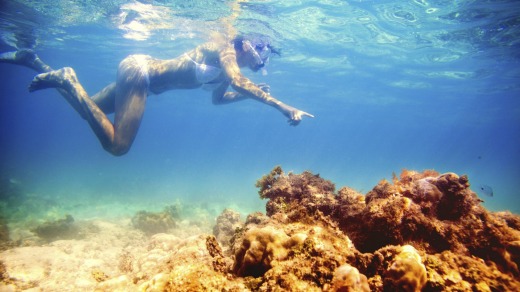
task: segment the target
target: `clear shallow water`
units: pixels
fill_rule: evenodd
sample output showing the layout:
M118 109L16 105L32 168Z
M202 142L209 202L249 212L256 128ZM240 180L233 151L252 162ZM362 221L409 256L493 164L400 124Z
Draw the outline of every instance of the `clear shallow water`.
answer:
M282 49L282 57L272 57L267 76L245 72L254 82L265 82L271 85L272 94L284 102L314 114L317 118L304 120L297 128L289 127L277 111L251 100L225 106L212 106L208 92L200 90L168 92L149 98L143 123L131 151L123 157L113 157L104 151L88 126L53 89L28 94L27 87L34 74L30 69L0 63L0 105L1 176L21 185L30 193L93 206L84 216L107 216L141 208L159 208L174 201L202 202L219 210L232 204L245 213L264 209L254 186L254 182L278 163L287 171L311 170L341 186L347 185L366 193L381 179L388 178L404 169L449 171L468 175L475 190L482 184L492 187L494 197L482 196L488 209L520 211L520 65L520 1L389 1L241 1L234 26L241 32L259 32L271 36L275 45ZM2 1L0 19L2 51L31 46L51 67L73 66L88 92L92 94L114 80L117 64L129 53L145 53L160 58L175 57L210 38L212 31L223 31L222 19L230 15L232 3L228 1L156 1L143 3L127 1Z

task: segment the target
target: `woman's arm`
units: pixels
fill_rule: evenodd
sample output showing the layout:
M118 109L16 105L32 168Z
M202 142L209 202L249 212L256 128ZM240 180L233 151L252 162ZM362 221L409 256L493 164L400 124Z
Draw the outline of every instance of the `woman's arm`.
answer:
M236 52L232 46L229 46L220 52L221 65L233 89L237 91L236 93L222 93L222 98L220 99L231 101L240 100L246 97L252 98L277 109L288 118L291 125L298 125L303 116L313 117L315 116L287 105L273 97L261 88L256 85L247 78L241 74L240 69L236 61ZM213 98L214 104L219 92L216 92L222 88L218 88L214 94Z
M219 87L214 90L212 94L212 100L213 104L218 105L228 104L234 102L240 101L249 98L237 92L226 91L230 84L228 81L222 83ZM271 88L265 83L260 83L255 85L264 91L264 92L269 93Z

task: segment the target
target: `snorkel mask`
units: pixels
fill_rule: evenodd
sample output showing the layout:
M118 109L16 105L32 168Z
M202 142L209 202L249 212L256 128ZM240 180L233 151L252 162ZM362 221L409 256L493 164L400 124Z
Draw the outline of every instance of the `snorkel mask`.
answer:
M261 44L257 44L254 48L250 41L243 41L244 46L248 48L244 51L247 51L251 53L255 61L255 64L254 69L257 70L262 69L262 75L266 75L267 74L267 70L265 69L265 65L267 65L269 60L269 56L271 52L270 48L268 46Z
M234 39L234 43L235 49L247 52L249 52L254 59L255 65L251 67L252 70L257 71L261 69L262 75L267 75L266 65L269 63L269 58L272 53L280 55L280 52L271 45L269 37L263 35L257 34L250 34L246 36L239 36Z

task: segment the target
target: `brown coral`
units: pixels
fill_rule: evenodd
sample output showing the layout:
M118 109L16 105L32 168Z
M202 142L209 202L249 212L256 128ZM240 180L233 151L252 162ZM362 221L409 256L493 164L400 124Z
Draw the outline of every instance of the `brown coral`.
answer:
M369 292L370 290L367 279L365 275L359 273L358 269L348 264L344 264L336 269L334 272L334 276L332 282L330 291L339 292Z
M394 181L393 185L386 181L380 182L366 197L366 205L361 212L362 203L338 207L343 211L338 217L341 226L361 251L372 251L389 244L398 245L412 242L427 252L435 253L450 250L461 253L475 255L487 260L491 260L504 270L518 274L518 257L513 243L518 236L518 230L511 227L501 217L487 211L480 205L481 201L470 189L467 177L451 173L430 177L412 172L405 172L399 181Z
M421 257L413 247L409 245L401 246L400 252L396 255L391 264L384 274L384 286L386 291L405 291L416 292L421 291L426 282L426 269L422 262Z
M235 265L233 270L237 275L258 277L258 281L249 281L251 289L267 291L277 290L308 291L318 291L329 284L333 277L334 270L350 258L354 259L356 252L348 238L339 232L323 226L298 223L279 224L273 219L258 225L254 223L246 224L246 231L235 240Z
M208 236L206 239L206 248L213 259L212 264L213 262L213 267L215 271L225 273L228 271L228 267L221 248L216 239L214 236Z
M271 268L271 262L277 260L282 260L286 258L289 250L295 243L282 231L269 227L262 228L254 228L250 230L245 234L241 245L235 253L235 263L232 270L239 276L252 276L257 277L263 275L267 270Z
M356 247L339 252L316 266L322 275L313 281L319 287L327 287L333 279L331 271L345 264L349 264L367 277L371 288L376 291L419 291L423 288L435 291L465 289L482 290L499 288L509 290L520 287L519 281L520 221L519 217L508 212L492 213L480 206L481 201L470 188L469 178L452 173L440 174L431 170L419 172L405 170L391 182L383 180L365 196L349 188L342 188L336 193L332 183L308 172L300 174L285 174L279 166L257 182L261 198L268 198L266 209L270 224L280 230L297 223L311 229L316 225L330 231L337 230L348 236ZM308 283L304 285L305 279L313 278L304 271L310 263L307 258L293 255L298 253L293 250L273 264L264 267L262 287L279 288L290 282L299 287L316 287ZM497 268L500 272L483 269L478 273L470 272L466 265L475 259ZM450 260L449 268L442 264L432 265L433 261L439 263L447 255L456 256L457 261ZM314 250L305 247L313 246L313 239L304 231L307 237L301 250ZM313 253L314 264L323 260L323 254ZM284 265L288 262L301 266L298 271ZM426 255L424 265L415 249ZM277 276L285 266L286 277ZM275 286L271 280L273 276L279 282ZM452 272L463 269L464 273ZM320 242L329 242L320 237Z

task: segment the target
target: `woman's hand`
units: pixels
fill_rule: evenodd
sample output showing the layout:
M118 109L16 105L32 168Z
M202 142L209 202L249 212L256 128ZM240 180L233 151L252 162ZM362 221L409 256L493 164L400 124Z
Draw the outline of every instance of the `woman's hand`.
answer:
M260 88L263 91L268 94L270 94L270 86L266 83L259 83L255 85Z
M308 113L295 108L290 106L285 105L284 108L284 115L289 118L288 123L292 126L297 126L301 121L304 116L314 118L314 115Z

